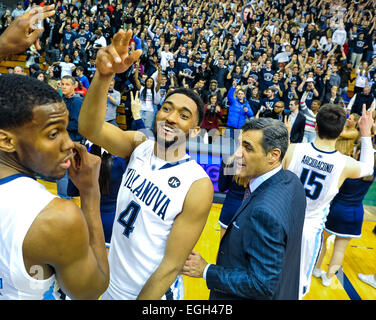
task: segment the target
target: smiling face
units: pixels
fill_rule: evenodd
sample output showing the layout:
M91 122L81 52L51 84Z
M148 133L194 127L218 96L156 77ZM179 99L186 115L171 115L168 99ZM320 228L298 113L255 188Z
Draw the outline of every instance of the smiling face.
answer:
M66 129L69 119L67 110L65 105L62 101L61 103L56 103L38 106L33 109L33 120L11 131L14 136L15 143L14 147L20 165L29 171L57 179L63 177L66 170L71 164L72 152L74 145L68 134Z
M156 115L155 132L157 143L167 148L173 145L176 146L185 145L189 137L193 137L197 135L200 129L198 125L198 112L196 103L192 99L185 95L180 93L175 93L168 97L164 102L161 108Z

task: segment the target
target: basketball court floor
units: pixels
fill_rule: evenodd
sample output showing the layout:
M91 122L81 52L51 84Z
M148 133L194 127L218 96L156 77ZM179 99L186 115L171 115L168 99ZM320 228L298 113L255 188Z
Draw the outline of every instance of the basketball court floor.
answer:
M376 300L376 289L360 281L357 276L358 273L371 274L376 273L376 236L372 231L376 224L376 207L370 206L366 206L361 238L351 240L347 249L342 267L332 281L330 287L325 287L321 284L321 280L314 277L312 279L310 292L304 298L304 300ZM194 249L199 252L208 263L215 263L219 245L220 235L218 221L222 205L213 203L206 225L200 238ZM209 292L203 279L196 279L183 276L185 288L185 300L207 300L209 296ZM322 266L326 272L333 246L334 238L330 237L327 244L327 253ZM56 184L47 181L39 180L51 192L56 194ZM80 206L79 198L72 199Z

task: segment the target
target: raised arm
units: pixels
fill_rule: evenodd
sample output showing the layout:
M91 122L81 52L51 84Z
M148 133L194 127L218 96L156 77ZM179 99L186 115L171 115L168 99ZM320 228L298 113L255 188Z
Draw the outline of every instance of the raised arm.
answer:
M114 37L111 45L103 48L98 51L96 62L96 72L83 102L79 118L79 132L85 137L94 143L104 148L114 155L125 158L129 157L133 151L135 147L146 139L141 133L133 131L124 131L117 127L104 121L105 117L107 101L107 95L110 83L116 73L123 73L139 58L142 52L141 50L136 50L129 55L129 41L132 36L132 31L125 32L121 29Z
M371 130L374 124L371 110L366 111L366 106L367 105L363 104L362 112L362 116L359 121L359 129L361 136L361 152L359 161L349 157L340 179L340 186L346 178L350 178L355 179L372 175L374 167L374 149L372 143L371 134Z

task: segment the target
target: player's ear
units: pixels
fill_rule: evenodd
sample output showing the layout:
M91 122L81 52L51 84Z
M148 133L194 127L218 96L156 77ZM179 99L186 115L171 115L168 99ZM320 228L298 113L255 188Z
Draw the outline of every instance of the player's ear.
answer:
M194 138L199 134L200 130L200 126L197 126L191 129L190 130L189 134L190 138Z
M11 132L1 129L0 130L0 151L6 152L8 153L15 152L15 140L13 135Z

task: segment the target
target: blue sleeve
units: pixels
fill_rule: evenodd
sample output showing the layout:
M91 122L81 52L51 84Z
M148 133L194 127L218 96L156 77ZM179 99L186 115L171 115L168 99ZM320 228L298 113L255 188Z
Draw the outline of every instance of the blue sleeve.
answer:
M69 125L71 130L79 131L78 130L78 120L81 108L82 102L83 100L80 98L75 98L72 104L72 109L70 110Z
M142 119L141 118L137 120L134 120L137 130L143 129L146 128Z
M246 107L248 110L246 113L248 117L253 117L254 115L253 109L251 108L249 103L248 102L242 107Z
M235 101L234 95L235 89L235 87L232 87L232 85L228 92L227 97L230 104L234 103Z
M142 49L141 40L141 39L136 36L134 36L133 39L134 40L136 45L136 49Z
M82 84L87 90L89 87L89 81L87 77L85 77L86 78L83 78Z

